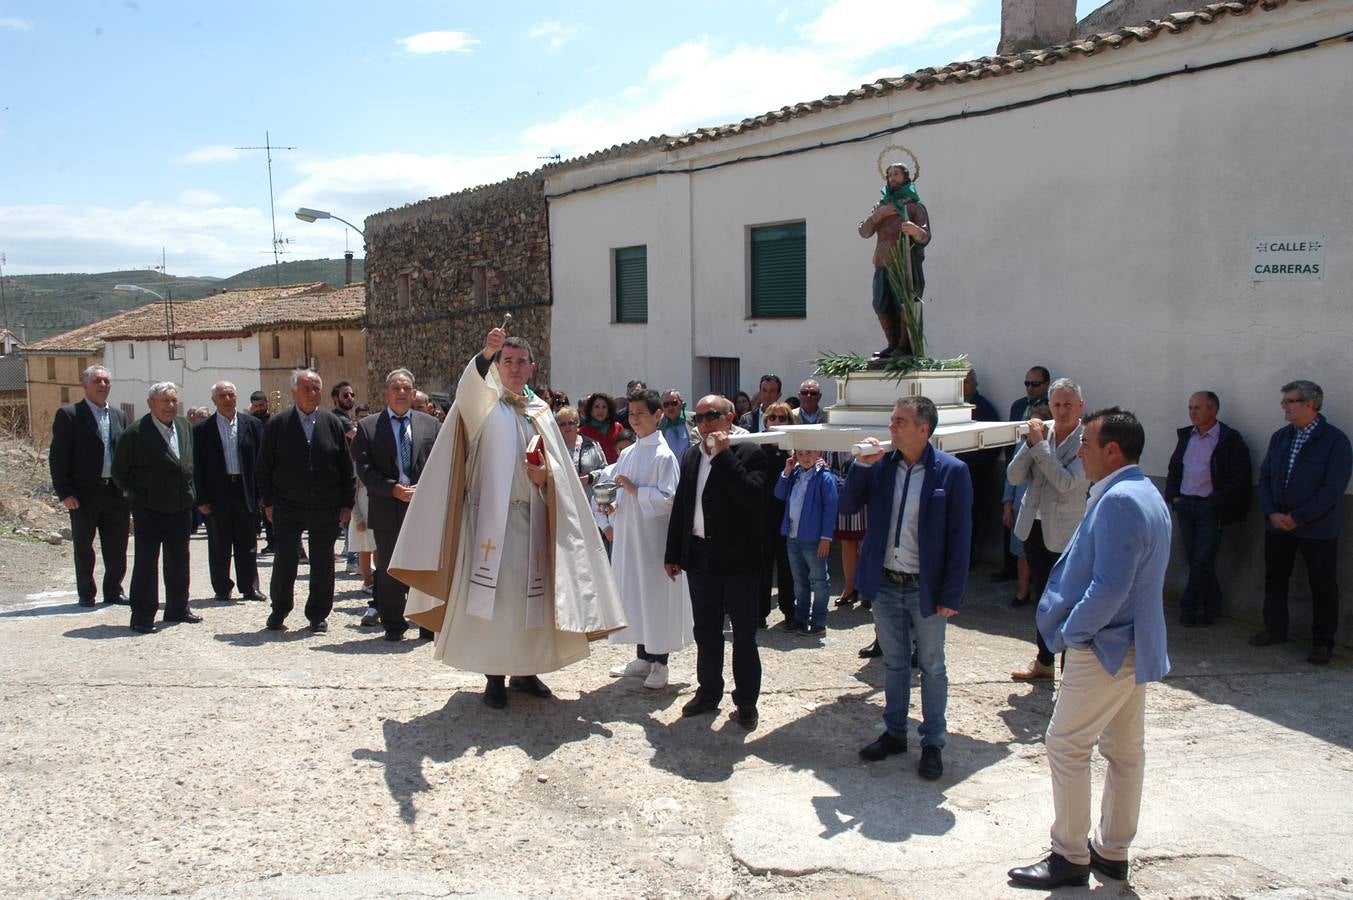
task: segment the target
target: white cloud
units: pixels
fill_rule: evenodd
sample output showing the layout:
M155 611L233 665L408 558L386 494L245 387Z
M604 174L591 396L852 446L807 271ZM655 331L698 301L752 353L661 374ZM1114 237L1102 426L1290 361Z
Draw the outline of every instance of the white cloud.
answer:
M558 49L584 33L584 29L581 25L574 23L562 23L558 21L543 21L531 26L527 33L528 39L545 41L551 49Z
M189 206L204 207L222 204L225 200L222 196L212 190L192 188L181 192L178 198L180 202Z
M240 149L227 145L208 145L189 152L180 156L177 161L181 163L197 164L230 161L237 159L241 154Z
M459 31L430 31L395 40L409 53L418 54L451 53L467 53L480 42L468 33Z
M908 0L904 9L894 14L883 11L877 3L870 0L836 0L811 23L800 29L801 34L813 44L839 52L863 54L893 46L913 45L928 40L935 29L965 19L973 10L977 0Z
M32 27L31 23L24 19L17 17L0 17L0 30L29 31Z

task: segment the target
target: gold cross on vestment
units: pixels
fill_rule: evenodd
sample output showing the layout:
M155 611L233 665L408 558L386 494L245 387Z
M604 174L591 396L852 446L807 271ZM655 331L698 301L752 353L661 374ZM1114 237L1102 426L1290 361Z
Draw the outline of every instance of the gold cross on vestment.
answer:
M491 539L486 539L485 543L480 548L484 550L484 561L487 562L490 554L495 547Z

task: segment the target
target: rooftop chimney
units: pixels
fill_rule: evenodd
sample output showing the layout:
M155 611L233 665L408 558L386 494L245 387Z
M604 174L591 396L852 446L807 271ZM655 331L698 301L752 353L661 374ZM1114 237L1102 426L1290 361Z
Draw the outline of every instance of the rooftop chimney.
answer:
M345 271L344 286L348 285L352 283L353 265L354 253L350 250L345 252L344 256L345 262Z
M1076 25L1076 0L1002 0L1001 27L1001 36L997 51L1001 55L1011 55L1034 49L1039 49L1068 41L1074 36Z

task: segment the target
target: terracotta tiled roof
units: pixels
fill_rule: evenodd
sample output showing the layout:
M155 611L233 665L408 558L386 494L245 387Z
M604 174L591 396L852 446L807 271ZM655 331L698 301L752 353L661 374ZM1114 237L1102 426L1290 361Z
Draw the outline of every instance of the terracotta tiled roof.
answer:
M275 288L224 291L202 299L173 302L175 339L218 339L246 336L265 328L295 326L317 326L359 322L365 317L365 288L361 283L336 290L321 282ZM146 340L163 339L165 335L164 305L155 302L31 345L26 353L86 351L98 352L108 340Z
M860 101L882 97L904 90L921 90L978 80L1012 75L1065 61L1076 61L1098 53L1152 40L1158 36L1179 34L1196 25L1209 25L1228 16L1241 16L1260 11L1270 11L1286 5L1290 0L1234 0L1209 4L1193 11L1179 12L1135 26L1123 27L1042 49L1006 56L988 56L975 60L952 63L939 68L925 68L900 77L881 79L848 92L780 108L736 123L700 129L675 137L661 136L614 147L545 167L547 174L656 148L670 151L725 138ZM1295 2L1313 2L1309 0L1291 0Z

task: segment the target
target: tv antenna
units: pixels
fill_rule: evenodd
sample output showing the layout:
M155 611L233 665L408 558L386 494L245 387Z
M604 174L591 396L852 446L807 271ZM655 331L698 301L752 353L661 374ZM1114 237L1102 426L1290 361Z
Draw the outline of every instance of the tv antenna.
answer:
M551 162L557 163L561 161L561 154L557 152L552 154L541 156L537 156L536 159L541 160L547 160Z
M265 130L265 146L250 146L233 148L241 150L265 150L267 159L273 248L276 287L281 288L280 265L280 255L283 251L279 247L279 237L276 226L275 206L272 171L272 161L271 154L272 150L295 150L299 148L292 146L285 146L271 145L269 132Z
M7 261L4 253L0 253L0 313L3 317L3 327L7 332L9 329L9 320L8 316L7 303L5 299L4 286L3 267Z

